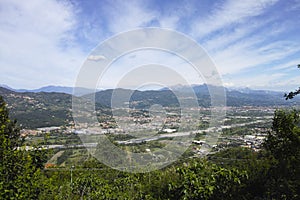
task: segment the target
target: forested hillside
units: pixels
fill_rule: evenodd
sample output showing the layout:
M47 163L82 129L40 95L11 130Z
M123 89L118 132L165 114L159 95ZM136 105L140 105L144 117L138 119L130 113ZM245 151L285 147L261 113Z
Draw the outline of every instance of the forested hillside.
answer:
M56 92L17 92L4 88L0 87L0 94L6 101L10 110L11 117L17 119L19 124L26 128L32 128L52 126L60 126L65 125L72 121L71 110L72 95ZM167 89L161 90L138 91L123 89L110 90L112 89L95 92L96 109L100 110L103 108L110 108L111 106L112 95L117 95L113 102L115 106L126 106L127 101L129 101L131 106L140 109L148 108L150 106L154 104L158 104L164 107L179 107L179 101L176 96L172 91ZM299 105L300 101L298 97L290 101L285 101L283 97L284 93L278 92L250 90L243 91L223 89L226 91L226 100L227 106L235 106L239 107L244 106L284 106ZM210 97L208 89L206 85L202 85L198 86L194 86L193 89L198 99L199 106L208 107L210 106ZM193 96L185 91L187 91L185 87L175 89L183 98ZM92 95L84 95L76 98L90 99ZM106 109L105 113L110 113Z

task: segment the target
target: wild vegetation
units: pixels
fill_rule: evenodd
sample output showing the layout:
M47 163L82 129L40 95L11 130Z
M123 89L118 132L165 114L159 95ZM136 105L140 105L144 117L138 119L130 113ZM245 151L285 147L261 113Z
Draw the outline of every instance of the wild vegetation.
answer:
M300 112L296 110L277 110L274 114L273 124L264 143L264 148L258 152L244 148L230 148L219 152L206 158L183 158L166 168L148 173L128 173L112 169L91 158L73 167L58 168L54 166L44 167L48 152L37 147L27 151L23 147L24 141L15 122L10 119L7 107L4 101L0 97L0 157L1 161L0 170L0 197L4 199L300 199ZM70 151L65 151L60 159L69 155Z

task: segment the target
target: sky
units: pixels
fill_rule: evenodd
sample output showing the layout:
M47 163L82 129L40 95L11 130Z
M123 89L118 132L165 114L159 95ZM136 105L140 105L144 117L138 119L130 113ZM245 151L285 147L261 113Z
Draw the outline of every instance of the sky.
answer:
M74 86L77 77L83 65L88 58L99 59L90 55L99 44L118 34L139 28L152 27L158 27L176 31L185 35L198 43L207 53L214 63L221 78L224 86L236 88L245 87L283 91L295 90L300 84L300 71L297 67L300 62L300 0L177 0L169 1L157 0L121 1L107 0L28 0L24 1L16 0L0 0L0 83L15 88L33 89L49 85ZM112 71L123 70L127 68L116 64ZM118 81L106 77L105 87L110 87L110 81Z

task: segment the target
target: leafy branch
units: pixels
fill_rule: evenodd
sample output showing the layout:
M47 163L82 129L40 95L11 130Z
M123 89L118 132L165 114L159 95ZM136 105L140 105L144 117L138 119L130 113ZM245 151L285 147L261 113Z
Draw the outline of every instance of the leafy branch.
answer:
M300 94L300 86L296 91L292 92L290 92L287 94L285 93L284 97L287 99L285 100L292 99L297 95ZM298 68L300 68L300 64L298 64Z

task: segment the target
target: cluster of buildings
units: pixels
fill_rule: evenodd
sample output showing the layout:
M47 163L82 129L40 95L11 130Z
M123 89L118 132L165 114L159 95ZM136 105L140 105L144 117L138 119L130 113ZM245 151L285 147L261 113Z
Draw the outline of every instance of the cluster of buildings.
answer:
M253 150L258 151L266 136L266 131L265 124L271 122L271 114L274 110L270 108L265 109L253 107L243 107L239 108L232 107L226 108L228 114L223 121L224 125L220 127L202 127L200 130L195 127L189 127L200 119L195 119L191 116L183 116L186 118L183 124L179 115L166 112L165 115L150 116L141 115L117 116L113 118L103 118L98 122L94 124L83 123L78 126L73 123L65 127L46 127L33 130L22 130L21 135L37 135L47 133L64 133L68 134L72 133L79 134L121 134L130 134L136 132L142 133L147 131L154 136L148 137L146 133L140 135L150 141L155 140L161 140L162 138L181 137L184 135L195 134L199 133L205 135L217 132L221 132L220 136L217 143L213 145L209 145L204 140L193 140L193 151L197 154L206 154L205 149L213 149L216 151L229 147L240 146L253 149ZM235 134L231 135L221 134L226 130L232 130L241 127L247 127L248 131L242 134ZM206 122L210 122L210 116L203 113L200 121ZM164 137L153 135L153 133L158 133L169 137ZM209 108L201 108L201 111L209 111ZM179 131L177 126L181 126Z

